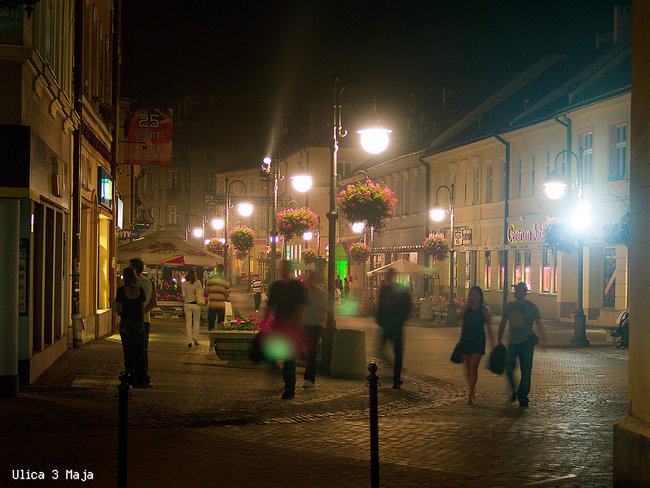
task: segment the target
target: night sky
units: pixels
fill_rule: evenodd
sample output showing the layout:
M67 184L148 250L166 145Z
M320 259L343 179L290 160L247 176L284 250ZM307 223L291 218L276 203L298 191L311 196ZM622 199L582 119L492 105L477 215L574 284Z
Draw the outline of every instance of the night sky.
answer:
M200 0L123 0L123 74L122 96L135 98L141 106L174 107L182 96L212 97L223 126L229 126L231 132L254 127L247 139L250 145L262 145L277 134L280 125L305 116L311 103L330 104L332 73L344 80L358 77L372 84L380 113L389 120L391 111L410 100L421 110L435 110L443 88L456 87L465 90L512 76L549 52L562 52L574 57L594 46L596 33L612 32L614 4L629 4L630 0L523 0L335 1L298 0L215 2ZM350 100L365 98L362 93L349 93Z

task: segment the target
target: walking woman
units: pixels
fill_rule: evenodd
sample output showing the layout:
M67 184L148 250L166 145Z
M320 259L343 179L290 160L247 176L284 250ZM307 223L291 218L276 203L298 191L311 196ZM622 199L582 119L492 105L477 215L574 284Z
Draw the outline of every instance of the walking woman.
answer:
M188 347L192 347L193 344L199 346L198 340L199 336L201 312L200 304L204 304L204 298L203 289L200 282L196 277L195 270L191 269L186 273L185 280L181 286L182 295L184 300L184 310L186 322L186 331Z
M138 285L135 271L129 267L123 270L123 277L124 285L117 288L113 310L120 318L120 335L123 348L125 368L131 383L134 387L142 387L151 386L145 370L145 357L144 344L145 340L144 317L144 311L146 298L144 290Z
M488 332L490 343L494 344L491 326L491 315L484 303L483 293L481 287L475 286L470 289L467 302L457 314L456 319L462 319L462 327L459 350L464 366L469 389L468 398L468 404L472 405L476 395L475 390L478 377L478 368L482 357L485 353L486 343L485 327Z

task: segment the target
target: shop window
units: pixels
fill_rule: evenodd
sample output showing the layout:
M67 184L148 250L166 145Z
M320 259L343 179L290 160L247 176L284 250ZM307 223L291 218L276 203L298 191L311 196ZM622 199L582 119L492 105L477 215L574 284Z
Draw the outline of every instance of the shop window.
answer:
M514 257L514 263L513 284L519 283L523 281L523 270L521 258L521 251L516 250Z
M110 227L111 221L100 215L98 226L98 251L97 262L98 266L97 271L98 278L97 283L97 309L109 309L110 279L110 262L109 257L110 235Z
M498 281L499 291L503 291L504 287L506 275L506 271L507 251L499 251L499 274Z
M541 293L550 294L556 292L555 280L556 270L556 261L557 257L555 252L551 250L544 250L543 253L541 275Z
M485 251L485 289L489 291L492 287L492 270L491 255L491 251Z
M603 306L607 308L615 308L616 269L616 252L615 248L604 248L604 277L603 300Z
M531 284L532 286L531 277L531 256L532 252L528 250L524 252L524 277L523 281L526 283L528 291L531 291Z
M180 171L174 170L167 170L167 190L177 191L180 190Z

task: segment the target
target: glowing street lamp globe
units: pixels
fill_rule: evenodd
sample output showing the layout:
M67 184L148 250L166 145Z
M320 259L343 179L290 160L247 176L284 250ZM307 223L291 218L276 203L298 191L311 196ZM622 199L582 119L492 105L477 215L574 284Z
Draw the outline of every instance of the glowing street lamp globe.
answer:
M443 221L445 218L446 210L441 207L435 207L429 211L430 218L434 221L439 222Z
M192 233L195 238L202 238L203 236L203 229L199 227L193 229Z
M353 232L357 234L364 232L365 228L365 222L354 222L351 226Z
M546 192L547 197L553 200L557 200L561 198L564 194L567 185L559 176L556 171L553 171L547 178L544 184L545 194Z
M362 146L365 151L371 154L378 154L384 151L388 147L389 141L389 135L392 131L388 129L378 128L371 128L369 129L361 129L356 132L361 135L360 140Z
M242 202L237 205L237 207L238 211L241 216L246 217L250 216L253 212L253 205L250 203L246 203Z
M224 219L220 218L216 218L211 221L212 228L216 230L221 230L224 228L225 224L225 223Z
M225 237L222 237L218 239L218 243L219 241L223 246L226 242L226 241Z
M291 177L292 185L295 190L299 192L304 193L310 190L313 184L312 176L306 174L302 174Z
M313 237L313 232L311 231L307 231L303 233L303 236L302 236L305 241L310 241Z

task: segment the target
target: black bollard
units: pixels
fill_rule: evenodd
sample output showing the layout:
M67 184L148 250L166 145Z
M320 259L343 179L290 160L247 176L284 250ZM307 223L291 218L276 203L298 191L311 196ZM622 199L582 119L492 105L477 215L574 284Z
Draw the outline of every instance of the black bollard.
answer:
M378 382L379 378L376 373L378 368L374 361L369 363L368 368L370 374L368 377L369 387L370 432L371 456L371 488L379 488L379 447L378 424Z
M122 372L119 377L120 381L118 388L119 405L118 430L118 488L127 488L127 448L128 418L128 399L130 396L130 387L129 383L130 375L126 372Z

